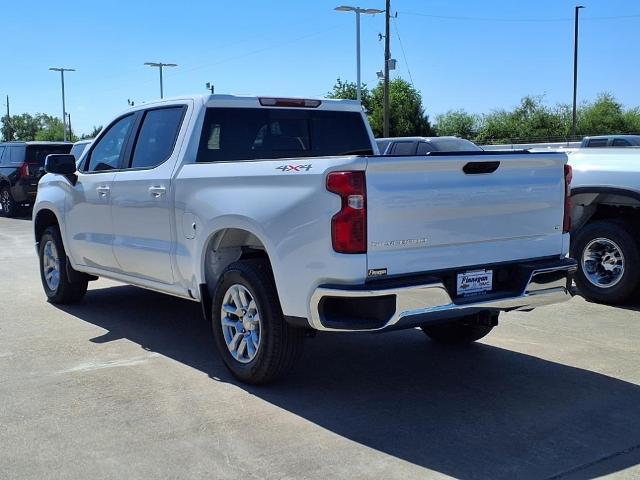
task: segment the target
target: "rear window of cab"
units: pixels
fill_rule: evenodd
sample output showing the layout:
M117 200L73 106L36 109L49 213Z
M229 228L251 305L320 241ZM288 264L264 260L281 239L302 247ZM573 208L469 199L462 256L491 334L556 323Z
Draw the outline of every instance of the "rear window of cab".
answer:
M197 159L198 162L240 161L246 160L355 155L372 155L373 151L369 135L361 114L356 112L290 109L284 108L219 108L211 107L206 111Z

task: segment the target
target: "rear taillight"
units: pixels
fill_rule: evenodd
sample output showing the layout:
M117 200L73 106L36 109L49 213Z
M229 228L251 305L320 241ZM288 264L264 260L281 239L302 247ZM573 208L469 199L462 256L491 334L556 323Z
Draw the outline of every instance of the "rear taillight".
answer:
M332 172L327 177L327 190L340 196L341 200L341 210L333 216L331 223L332 244L334 251L338 253L357 254L366 253L366 230L367 226L365 174L361 171L351 171L347 172Z
M564 199L564 206L563 229L563 233L569 233L572 225L571 212L572 207L571 196L572 168L570 165L566 164L564 166L564 190L565 194Z
M26 162L22 164L19 169L19 177L22 178L28 178L30 174L29 171L29 166Z

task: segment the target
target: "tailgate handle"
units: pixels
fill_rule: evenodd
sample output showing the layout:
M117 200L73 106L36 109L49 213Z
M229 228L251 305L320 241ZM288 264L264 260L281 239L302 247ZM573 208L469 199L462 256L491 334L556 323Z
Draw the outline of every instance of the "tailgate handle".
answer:
M466 164L463 168L463 172L468 175L483 174L489 174L494 172L498 169L500 165L500 161L490 161L486 162L470 162Z

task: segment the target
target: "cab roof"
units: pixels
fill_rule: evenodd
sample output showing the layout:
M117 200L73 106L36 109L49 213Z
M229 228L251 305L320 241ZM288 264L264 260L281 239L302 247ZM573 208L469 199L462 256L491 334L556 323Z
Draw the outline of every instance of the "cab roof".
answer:
M214 94L212 95L191 95L162 99L137 105L129 110L132 111L160 105L175 103L180 101L189 100L207 107L227 107L250 108L295 108L319 110L362 112L362 106L360 102L356 100L330 99L326 98L296 97L288 97L268 95L260 96L252 96L221 94ZM293 104L308 101L310 105L295 105ZM282 101L282 104L268 104L273 101ZM318 106L313 106L316 102Z
M28 145L26 146L35 145L47 145L51 146L64 145L71 145L73 142L55 141L10 141L6 142L0 142L1 145Z

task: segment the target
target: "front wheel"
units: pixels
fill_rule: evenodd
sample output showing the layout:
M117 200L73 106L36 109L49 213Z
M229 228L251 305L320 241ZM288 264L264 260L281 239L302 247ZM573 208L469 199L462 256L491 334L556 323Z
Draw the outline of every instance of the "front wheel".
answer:
M421 329L433 342L450 345L465 345L476 341L484 337L489 334L497 323L498 315L494 314L490 319L488 324L479 322L481 315L471 315L457 321L451 323L422 326Z
M212 308L213 331L218 349L226 366L237 379L250 384L263 384L271 382L281 377L291 369L301 352L304 335L304 330L292 327L285 322L280 306L272 273L268 261L260 259L252 259L232 263L223 273L215 290Z
M571 248L572 256L578 263L578 270L575 277L576 285L584 297L597 302L614 304L624 302L630 299L640 284L640 253L639 246L633 231L629 225L618 221L600 220L586 225L573 236Z
M40 239L39 248L39 252L40 270L42 283L46 296L51 303L58 304L70 304L79 302L84 296L87 290L88 284L88 280L82 280L73 282L70 280L67 268L67 260L60 232L57 226L51 226L46 229Z

